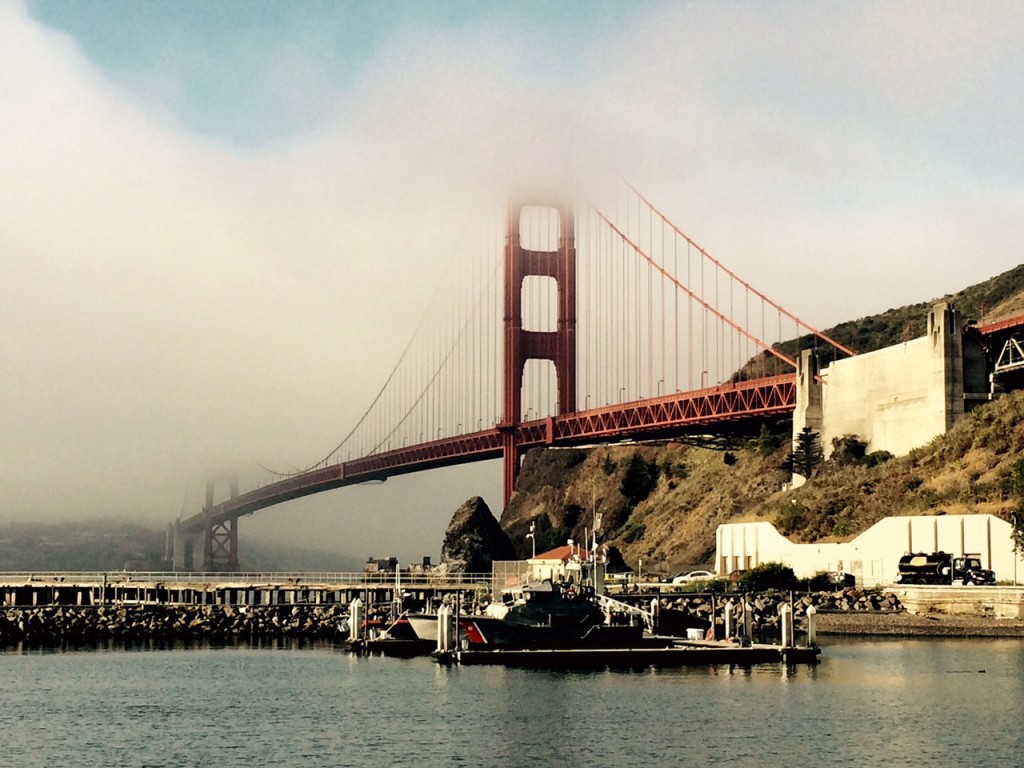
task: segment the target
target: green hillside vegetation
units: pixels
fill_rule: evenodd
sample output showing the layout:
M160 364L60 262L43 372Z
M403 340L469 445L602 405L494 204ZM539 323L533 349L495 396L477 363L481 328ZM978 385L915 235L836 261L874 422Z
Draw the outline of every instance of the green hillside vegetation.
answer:
M122 570L129 564L141 570L155 570L159 568L165 545L165 535L142 526L124 522L104 521L53 523L12 523L0 526L0 571L42 571L53 570L76 571L105 571Z
M887 310L879 314L841 323L821 332L828 337L861 354L873 351L922 336L926 333L927 311L931 305L940 300L950 301L960 312L963 320L984 324L1024 314L1024 265L1020 265L1004 273L954 294L924 302ZM803 349L816 348L821 365L826 365L834 359L834 350L826 344L810 336L803 336L779 345L779 350L795 360ZM762 353L741 369L733 378L743 380L786 372L781 362L768 353Z
M991 513L1009 521L1019 503L1013 468L1024 458L1024 392L1013 392L974 410L949 432L902 458L865 453L864 444L852 437L842 440L834 454L800 489L789 489L790 421L766 427L759 438L707 444L677 442L593 447L588 449L539 449L526 454L517 491L500 522L523 556L530 556L525 533L536 523L538 551L571 538L580 541L593 529L595 511L602 515L600 540L612 546L627 566L670 573L713 565L716 529L721 523L767 520L792 539L803 542L848 540L888 515ZM826 333L860 351L869 351L923 335L930 301L837 326ZM1024 270L1024 265L949 297L965 319L977 318L984 324L1024 313ZM754 362L743 373L753 375L761 364Z
M885 311L877 315L843 323L827 330L825 334L860 353L869 352L922 336L926 333L927 312L930 306L941 299L934 300ZM984 282L943 298L956 306L965 321L973 320L983 324L1021 314L1024 310L1024 305L1020 301L1021 290L1024 286L1024 264ZM806 348L812 342L804 336L801 340L801 348ZM796 350L796 344L791 342L787 351L791 354Z

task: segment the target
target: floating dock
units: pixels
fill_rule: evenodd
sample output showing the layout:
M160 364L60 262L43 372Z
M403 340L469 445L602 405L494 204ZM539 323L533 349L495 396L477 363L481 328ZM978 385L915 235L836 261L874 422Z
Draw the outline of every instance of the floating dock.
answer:
M380 654L386 656L402 658L410 658L420 656L429 656L436 648L436 641L411 639L375 638L373 639L359 639L350 641L348 647L351 652L359 654Z
M435 653L438 663L469 665L500 665L514 667L558 669L633 668L653 666L667 667L728 665L747 666L762 664L816 664L819 660L821 649L813 645L790 647L758 644L743 646L728 642L706 641L678 641L666 647L626 648L602 649L598 648L503 650L462 650Z

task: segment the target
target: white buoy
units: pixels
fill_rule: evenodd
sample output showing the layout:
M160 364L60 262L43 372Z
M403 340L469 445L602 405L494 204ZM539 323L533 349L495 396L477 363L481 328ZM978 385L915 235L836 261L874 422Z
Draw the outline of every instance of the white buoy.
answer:
M782 639L782 646L786 648L793 647L794 643L793 638L793 612L791 607L787 603L782 603L779 609Z
M807 645L811 647L816 647L816 618L817 610L814 605L810 605L806 610L807 628Z
M734 604L730 601L725 604L723 609L724 623L724 629L726 639L733 637L733 622Z

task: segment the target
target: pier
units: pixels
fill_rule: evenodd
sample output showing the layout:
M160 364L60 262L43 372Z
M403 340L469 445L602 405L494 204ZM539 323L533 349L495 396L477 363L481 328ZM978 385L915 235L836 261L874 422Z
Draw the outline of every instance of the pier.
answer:
M490 590L491 574L477 574L404 576L397 581L395 575L354 572L292 573L215 573L139 572L102 572L0 573L0 607L151 605L184 606L218 606L347 605L357 597L368 605L389 605L404 598L425 604L450 594L480 594Z

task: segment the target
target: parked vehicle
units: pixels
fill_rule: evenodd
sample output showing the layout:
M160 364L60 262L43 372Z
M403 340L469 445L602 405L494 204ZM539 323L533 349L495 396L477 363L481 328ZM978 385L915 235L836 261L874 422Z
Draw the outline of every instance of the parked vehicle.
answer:
M909 553L900 558L898 575L895 580L897 584L961 584L965 585L994 584L996 580L993 571L981 567L980 557L968 555L961 557L955 557L942 551L933 553Z
M706 570L696 570L685 574L680 574L672 578L671 583L676 585L685 584L696 582L712 580L716 578L715 574Z

